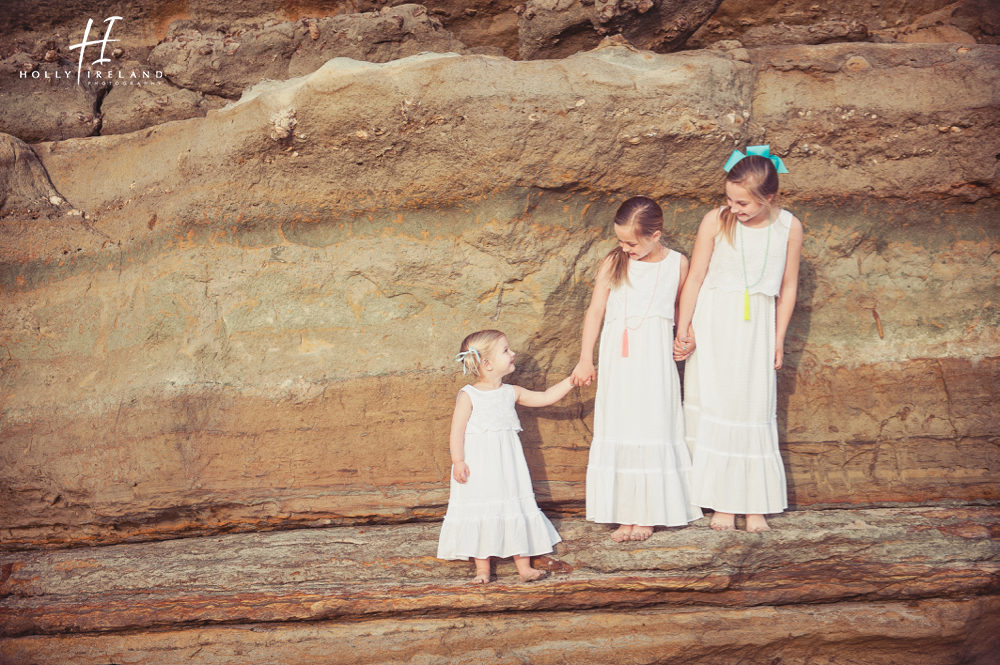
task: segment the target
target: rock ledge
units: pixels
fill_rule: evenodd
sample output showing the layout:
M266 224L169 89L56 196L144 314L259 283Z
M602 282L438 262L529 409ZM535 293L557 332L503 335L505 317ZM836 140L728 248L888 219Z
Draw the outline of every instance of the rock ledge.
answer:
M236 626L258 626L257 633L239 633L244 648L253 642L266 663L267 652L306 629L313 637L347 631L357 638L390 624L394 637L382 637L400 648L429 622L443 628L462 622L475 624L465 648L488 643L491 626L521 614L572 613L551 627L518 637L520 645L539 649L590 616L595 623L594 640L600 641L597 626L642 621L686 621L747 632L739 649L755 643L784 644L791 617L817 624L799 629L836 642L858 639L858 624L868 622L862 636L882 630L883 646L896 655L934 637L949 653L966 652L965 660L943 660L935 647L922 651L916 663L989 662L983 635L1000 635L1000 515L992 507L798 511L775 517L769 534L713 533L702 519L689 528L661 530L646 542L612 546L605 526L567 519L557 524L565 540L554 554L535 561L553 574L540 583L520 584L509 559L498 564L497 582L484 588L468 585L472 564L434 559L438 524L333 528L222 536L50 552L22 552L2 559L0 660L6 663L43 663L55 643L77 654L84 644L127 645L133 655L164 637L162 633L126 634L153 628L176 632L168 652L177 658L211 630L233 632ZM673 642L679 653L698 640L691 635ZM899 613L892 631L885 624L887 613ZM846 621L853 625L838 638L836 624ZM110 662L105 660L73 659L75 663ZM582 643L566 652L586 651Z

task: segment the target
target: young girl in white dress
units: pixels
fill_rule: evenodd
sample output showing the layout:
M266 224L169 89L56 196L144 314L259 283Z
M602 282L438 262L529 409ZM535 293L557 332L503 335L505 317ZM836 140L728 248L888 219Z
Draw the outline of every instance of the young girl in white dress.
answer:
M690 500L686 476L691 464L685 441L678 371L672 355L673 325L677 294L688 270L687 258L661 244L663 216L658 203L646 197L631 197L620 206L613 224L619 245L601 261L590 304L584 319L580 359L572 374L575 385L589 385L597 375L597 391L594 409L594 431L586 477L586 518L594 522L620 524L610 537L618 542L647 540L655 526L681 526L703 516ZM600 330L598 374L593 363L593 349Z
M437 556L443 559L476 560L474 583L485 584L491 580L490 557L512 557L521 580L530 583L548 574L531 566L530 557L551 552L560 539L554 527L537 506L528 468L517 433L521 430L514 403L531 407L549 406L562 398L573 388L569 376L541 393L505 383L501 379L514 371L514 352L510 349L507 337L499 330L483 330L466 337L456 358L477 381L460 389L453 416L450 435L452 470L448 508L440 533Z
M778 445L776 371L782 367L784 339L795 303L803 230L801 222L788 211L777 208L778 172L788 173L780 159L769 154L769 146L750 146L746 156L736 150L724 168L727 205L705 214L697 233L689 274L680 299L675 357L686 359L684 406L688 441L693 450L691 485L693 501L714 511L710 526L718 531L735 529L735 514L746 514L746 530L752 532L769 530L765 515L787 509L786 479Z

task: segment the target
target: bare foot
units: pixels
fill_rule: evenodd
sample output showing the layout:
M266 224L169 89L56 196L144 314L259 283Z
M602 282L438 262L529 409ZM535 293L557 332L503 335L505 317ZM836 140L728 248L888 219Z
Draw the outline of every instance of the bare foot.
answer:
M491 580L491 563L489 558L483 559L474 559L475 564L476 574L472 581L472 584L488 584Z
M631 534L633 529L633 525L625 525L623 524L615 531L611 535L612 540L619 543L629 541L631 538Z
M746 517L746 531L753 533L767 531L771 530L764 515L756 514L748 514Z
M513 555L515 565L518 571L519 576L522 582L532 582L546 578L551 574L548 571L536 569L531 566L531 560L529 556L519 555Z
M652 526L637 526L633 526L630 538L631 541L645 541L651 536L654 530Z
M710 526L713 530L720 531L729 531L735 529L735 515L716 511L713 515L710 522Z
M547 571L531 568L526 571L519 571L519 576L522 582L528 583L544 579L548 577L551 574Z

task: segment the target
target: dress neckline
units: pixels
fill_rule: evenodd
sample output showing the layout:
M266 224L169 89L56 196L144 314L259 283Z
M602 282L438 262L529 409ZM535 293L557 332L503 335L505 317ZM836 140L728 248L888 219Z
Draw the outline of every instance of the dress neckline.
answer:
M643 264L650 265L654 266L662 263L668 260L671 254L674 250L664 247L665 251L664 257L658 261L651 262L632 259L629 259L629 266L636 264Z
M501 390L509 384L502 383L498 388L486 390L478 388L472 384L466 384L466 386L475 390L481 393L493 393Z
M760 226L754 227L747 226L738 221L736 223L742 226L745 231L752 231L765 230L774 225L778 224L782 217L786 211L781 207L777 216L768 224Z

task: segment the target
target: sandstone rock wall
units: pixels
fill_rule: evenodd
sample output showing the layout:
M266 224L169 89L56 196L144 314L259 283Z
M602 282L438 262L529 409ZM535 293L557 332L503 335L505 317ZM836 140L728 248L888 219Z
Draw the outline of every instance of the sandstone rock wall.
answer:
M800 298L788 340L789 362L781 377L780 421L794 507L996 501L997 304L997 51L998 46L837 44L658 55L614 45L559 61L518 62L490 55L420 55L378 65L340 58L289 82L265 84L209 115L129 134L42 143L34 147L59 193L85 217L25 205L3 217L2 516L5 548L142 539L203 532L439 517L447 497L447 422L460 378L450 360L464 333L487 326L507 330L522 360L516 380L536 388L559 379L572 368L595 264L611 244L608 227L616 204L635 192L653 195L666 206L669 243L687 252L701 214L719 199L721 166L732 147L769 141L793 169L783 182L788 204L807 225ZM524 438L542 504L557 514L581 509L593 391L580 391L555 407L526 414Z
M763 4L757 0L585 0L471 1L434 0L420 5L398 0L350 0L319 4L288 0L256 0L235 5L217 0L136 2L86 2L64 0L54 3L16 2L0 19L0 131L30 142L129 132L169 121L203 116L259 81L307 74L332 57L344 57L381 62L425 51L502 54L517 59L561 58L596 47L604 37L615 36L638 48L662 53L687 49L752 47L853 42L997 44L1000 40L1000 8L988 0L938 0L838 3L835 8L802 1ZM120 80L88 79L85 87L64 85L58 78L73 78L81 69L92 78L112 70L154 75L156 85L134 86ZM102 64L70 47L82 43L88 19L94 23L86 39L112 38Z

